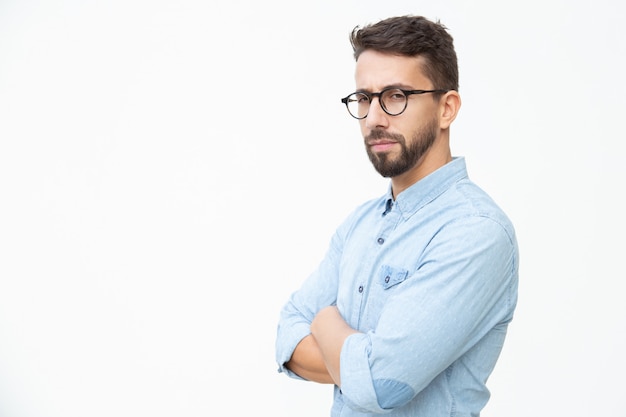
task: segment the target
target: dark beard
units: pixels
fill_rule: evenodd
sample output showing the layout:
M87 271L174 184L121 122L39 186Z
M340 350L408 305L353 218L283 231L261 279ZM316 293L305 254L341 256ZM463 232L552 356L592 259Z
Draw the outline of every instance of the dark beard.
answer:
M433 120L421 130L414 133L412 140L408 148L404 136L399 134L392 134L379 130L374 130L365 138L367 154L375 169L381 176L391 178L403 174L413 168L434 143L437 133L437 125L435 120ZM373 153L367 143L369 140L378 139L383 139L384 137L398 142L401 147L401 152L394 160L389 153Z

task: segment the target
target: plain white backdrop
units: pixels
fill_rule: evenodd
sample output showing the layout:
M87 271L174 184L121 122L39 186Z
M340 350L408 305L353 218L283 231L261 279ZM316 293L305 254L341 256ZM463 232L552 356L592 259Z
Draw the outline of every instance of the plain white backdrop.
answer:
M0 0L0 417L94 417L258 415L317 417L329 415L331 387L292 380L276 372L274 340L279 308L318 263L336 226L358 203L384 192L388 183L376 175L366 158L357 126L338 99L353 91L353 61L347 35L353 27L398 14L417 14L442 21L454 37L459 58L462 110L451 131L453 154L466 156L470 176L497 200L516 225L521 253L519 305L502 356L489 383L493 398L482 414L487 417L566 416L626 416L626 310L623 267L626 160L623 128L626 62L626 12L619 1L354 1L234 1L62 0L32 1Z

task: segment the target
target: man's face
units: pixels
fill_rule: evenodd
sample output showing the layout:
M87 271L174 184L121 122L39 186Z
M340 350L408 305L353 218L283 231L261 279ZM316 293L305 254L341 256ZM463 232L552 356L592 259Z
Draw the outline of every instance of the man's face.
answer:
M384 112L380 105L378 97L373 99L367 117L359 121L369 158L376 170L384 177L397 177L410 171L419 165L437 138L439 131L437 116L437 103L430 94L428 95L411 95L407 97L407 106L404 112L396 116L391 116ZM428 90L433 88L432 83L421 71L421 58L397 56L366 50L358 58L355 75L357 91L373 93L391 87L407 90L421 89Z

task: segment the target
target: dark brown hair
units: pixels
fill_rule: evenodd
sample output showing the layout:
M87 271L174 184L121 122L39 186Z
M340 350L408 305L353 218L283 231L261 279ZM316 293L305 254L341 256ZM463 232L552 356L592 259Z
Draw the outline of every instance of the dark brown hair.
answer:
M424 58L426 63L423 68L424 73L433 83L433 89L449 89L458 90L458 70L457 59L452 36L447 32L447 28L438 21L434 22L420 16L401 16L384 19L374 24L354 28L350 35L350 40L354 53L354 57L357 61L361 53L366 50L372 50L383 53L412 57L420 56Z

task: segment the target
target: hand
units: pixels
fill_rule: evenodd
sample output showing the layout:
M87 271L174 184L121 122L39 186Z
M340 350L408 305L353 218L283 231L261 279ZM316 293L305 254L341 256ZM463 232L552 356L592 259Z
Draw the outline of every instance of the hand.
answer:
M311 324L311 332L315 333L322 330L327 323L340 319L338 320L344 321L336 305L332 305L321 309L314 318Z

